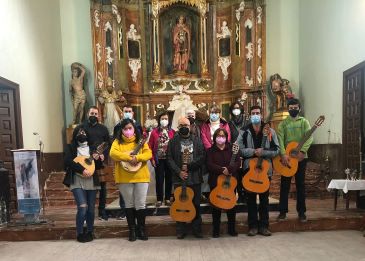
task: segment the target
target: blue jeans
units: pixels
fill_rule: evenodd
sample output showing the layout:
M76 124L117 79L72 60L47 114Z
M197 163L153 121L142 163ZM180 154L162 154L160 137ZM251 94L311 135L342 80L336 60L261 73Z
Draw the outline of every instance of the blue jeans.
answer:
M76 188L72 190L75 200L77 204L76 225L77 235L79 235L83 233L83 226L86 219L87 228L87 232L92 232L93 230L95 212L96 190L84 190L80 188Z

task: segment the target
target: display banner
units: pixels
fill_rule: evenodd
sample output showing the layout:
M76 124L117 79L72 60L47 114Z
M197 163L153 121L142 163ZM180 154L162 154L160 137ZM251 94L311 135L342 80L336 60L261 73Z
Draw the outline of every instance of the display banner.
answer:
M13 150L14 163L15 169L16 186L17 192L18 209L19 213L24 214L38 214L40 211L40 203L39 182L38 177L37 156L35 150Z

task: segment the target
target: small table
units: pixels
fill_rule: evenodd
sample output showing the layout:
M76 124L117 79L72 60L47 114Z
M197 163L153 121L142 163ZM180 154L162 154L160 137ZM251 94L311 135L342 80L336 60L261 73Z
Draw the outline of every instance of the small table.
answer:
M335 194L334 203L334 208L336 211L337 206L338 190L343 190L343 191L346 195L346 209L349 209L349 198L348 191L352 190L354 191L365 190L365 180L357 180L355 181L343 179L332 179L329 185L328 184L328 189L334 189Z

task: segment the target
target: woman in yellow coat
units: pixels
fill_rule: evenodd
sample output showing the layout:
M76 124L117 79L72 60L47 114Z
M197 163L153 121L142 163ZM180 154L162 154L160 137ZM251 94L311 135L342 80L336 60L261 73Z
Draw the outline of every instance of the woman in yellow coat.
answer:
M137 129L132 119L124 119L121 123L121 127L116 139L113 142L110 152L110 156L115 162L115 181L125 201L127 221L129 229L129 241L135 241L137 237L142 240L149 240L145 232L145 213L148 184L150 181L150 174L146 162L152 158L152 152L145 142L140 150L134 156L131 152L136 149L142 140L141 133ZM130 164L131 167L135 167L139 164L142 166L136 171L130 171L123 167L121 163ZM137 219L137 228L136 223L135 219Z

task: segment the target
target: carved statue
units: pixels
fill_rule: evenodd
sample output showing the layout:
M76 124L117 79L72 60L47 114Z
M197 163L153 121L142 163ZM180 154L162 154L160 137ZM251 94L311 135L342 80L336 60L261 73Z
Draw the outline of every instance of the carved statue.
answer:
M108 78L107 82L106 89L102 91L101 95L98 97L98 101L102 104L104 105L103 112L103 116L104 124L108 129L110 135L113 135L113 130L115 125L119 122L121 113L122 111L118 105L117 102L125 102L125 99L121 91L116 92L113 86L113 82L111 78Z
M274 112L281 111L282 111L286 109L286 104L287 100L292 93L292 91L288 80L284 79L283 80L279 74L275 74L270 77L270 87L275 98L274 107Z
M75 62L71 64L72 79L70 80L69 91L70 93L73 106L73 119L72 124L78 124L82 122L84 114L84 108L86 100L86 94L84 88L85 67L82 64Z
M173 29L173 37L174 55L173 62L174 70L178 71L182 71L185 72L188 68L188 63L190 56L190 37L191 35L190 30L186 24L186 18L182 15L178 17L176 24Z

